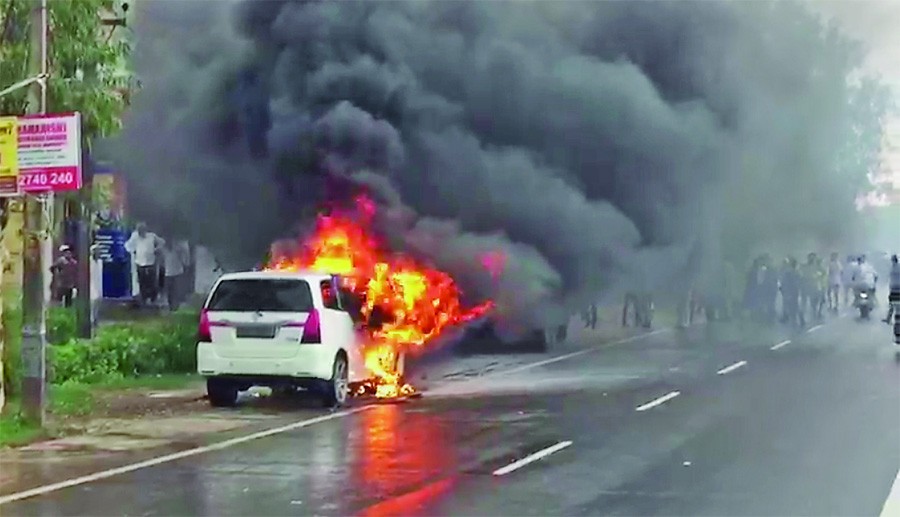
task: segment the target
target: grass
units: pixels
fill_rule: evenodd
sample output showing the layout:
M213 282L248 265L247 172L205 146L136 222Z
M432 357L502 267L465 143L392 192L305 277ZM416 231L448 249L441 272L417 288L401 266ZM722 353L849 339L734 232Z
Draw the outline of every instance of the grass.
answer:
M129 377L109 380L103 383L90 385L93 390L117 390L138 389L171 390L185 389L201 381L204 378L196 374L161 374L136 377Z
M47 436L46 431L35 425L27 421L24 417L18 400L13 399L6 401L6 407L2 416L0 416L0 447L6 447L23 445Z
M48 412L52 418L60 419L89 416L94 409L98 394L105 392L146 389L155 390L169 390L184 389L197 384L202 378L195 374L168 374L130 378L112 379L98 384L87 384L71 382L49 386L49 405ZM21 410L21 402L17 399L7 400L7 406L0 418L0 447L12 447L26 444L42 438L53 436L52 430L39 428L25 419Z

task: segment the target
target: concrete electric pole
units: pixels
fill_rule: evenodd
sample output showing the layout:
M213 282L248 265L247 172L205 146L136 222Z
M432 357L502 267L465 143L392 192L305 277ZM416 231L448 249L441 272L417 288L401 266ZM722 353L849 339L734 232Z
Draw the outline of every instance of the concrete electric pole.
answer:
M46 324L47 304L44 282L44 270L49 267L44 258L50 237L51 201L46 194L26 194L25 199L23 294L23 326L22 357L24 369L23 392L23 409L27 419L39 425L44 425L46 403ZM28 76L41 78L31 84L28 93L28 114L45 114L47 106L47 89L46 85L48 65L47 51L48 29L48 15L47 0L31 0L30 25L30 48L28 64Z

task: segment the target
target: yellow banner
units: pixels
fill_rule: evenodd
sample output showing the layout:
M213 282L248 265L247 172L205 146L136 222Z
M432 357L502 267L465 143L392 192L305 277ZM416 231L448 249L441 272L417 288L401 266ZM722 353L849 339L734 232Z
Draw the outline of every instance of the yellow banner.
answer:
M17 117L0 117L0 196L18 195L18 177L19 173L18 158L18 140Z

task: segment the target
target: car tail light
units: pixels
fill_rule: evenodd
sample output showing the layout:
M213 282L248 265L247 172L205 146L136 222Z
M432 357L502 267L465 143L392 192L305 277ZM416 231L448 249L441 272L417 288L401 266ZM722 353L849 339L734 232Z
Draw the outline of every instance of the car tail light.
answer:
M198 342L212 342L211 335L210 324L207 310L202 308L200 315L200 319L198 329Z
M311 309L311 310L303 327L303 334L300 342L304 344L317 344L321 343L321 333L319 315L317 309Z

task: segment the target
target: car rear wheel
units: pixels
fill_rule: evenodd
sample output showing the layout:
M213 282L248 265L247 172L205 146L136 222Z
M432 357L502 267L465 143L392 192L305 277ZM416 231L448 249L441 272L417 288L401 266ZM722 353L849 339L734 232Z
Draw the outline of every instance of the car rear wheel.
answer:
M328 408L344 406L349 398L349 369L346 357L343 355L338 355L335 359L332 376L331 380L327 383L325 393L323 399L323 404Z
M236 384L225 379L209 378L207 381L207 392L210 405L217 407L232 407L236 405L238 396L238 388Z

